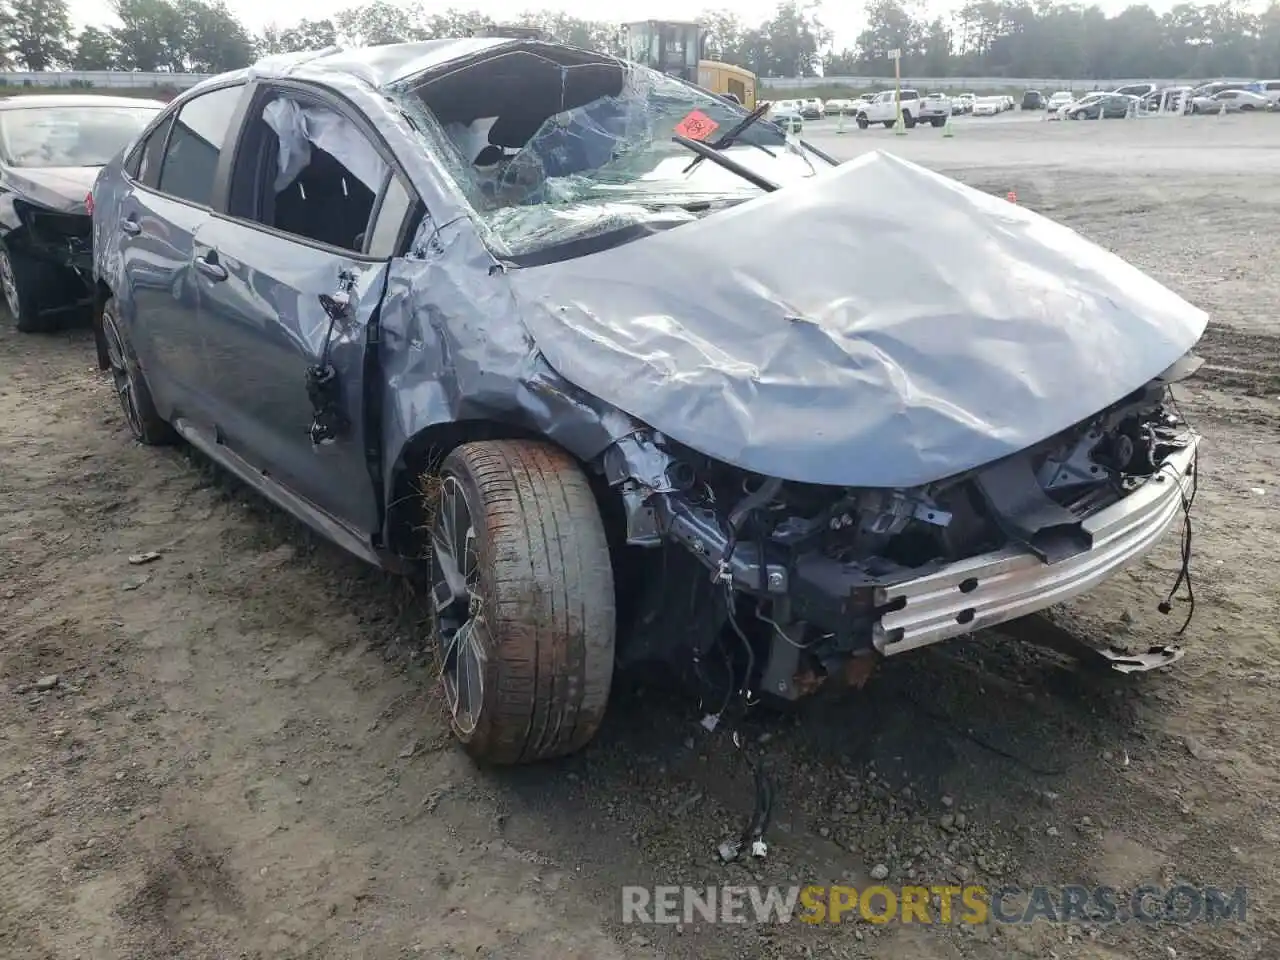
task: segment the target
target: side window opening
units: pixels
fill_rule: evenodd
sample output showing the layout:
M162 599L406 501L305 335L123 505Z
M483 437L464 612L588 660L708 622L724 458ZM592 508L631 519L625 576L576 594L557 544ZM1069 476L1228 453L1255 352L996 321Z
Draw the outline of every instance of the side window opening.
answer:
M391 170L373 145L354 123L330 108L288 95L271 96L252 122L233 182L229 213L297 237L355 252L363 252L376 200Z
M166 139L173 122L172 114L160 124L138 148L137 166L130 171L131 175L146 186L157 187L161 170Z
M184 104L177 114L158 178L158 190L203 206L209 205L221 150L227 138L243 89L239 85L214 90L196 97Z

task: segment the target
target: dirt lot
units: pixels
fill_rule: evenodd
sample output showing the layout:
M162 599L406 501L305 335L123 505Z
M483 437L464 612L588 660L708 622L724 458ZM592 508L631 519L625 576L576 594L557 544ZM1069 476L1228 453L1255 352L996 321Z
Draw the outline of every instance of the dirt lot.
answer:
M1205 376L1184 394L1184 409L1207 437L1195 514L1195 619L1183 640L1189 655L1171 669L1136 678L1092 677L1054 656L989 635L891 662L865 691L785 718L753 713L738 726L771 773L778 793L767 861L724 868L713 855L749 813L750 778L724 727L708 735L691 705L640 679L621 680L600 739L582 755L557 764L497 773L477 770L452 744L433 691L418 602L405 584L366 570L259 502L190 453L133 446L83 332L24 338L0 325L0 863L0 940L5 958L405 957L606 958L871 957L1233 958L1280 956L1280 692L1278 531L1280 375L1275 247L1280 185L1261 171L1280 145L1280 117L1082 124L966 123L947 141L932 130L813 135L832 151L887 147L1052 215L1139 264L1211 312ZM1249 885L1249 922L1216 927L1047 925L1025 928L823 927L625 927L619 923L622 884L829 881L863 882L883 865L891 882L1075 883ZM1064 614L1083 633L1139 647L1170 640L1186 608L1157 613L1179 566L1174 541ZM128 557L149 551L161 558L132 566Z

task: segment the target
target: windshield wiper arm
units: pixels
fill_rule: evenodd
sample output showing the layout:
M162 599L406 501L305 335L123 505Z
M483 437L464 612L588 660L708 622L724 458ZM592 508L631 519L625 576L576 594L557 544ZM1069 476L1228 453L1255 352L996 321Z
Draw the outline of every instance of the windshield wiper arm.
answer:
M774 192L779 188L777 184L758 174L736 161L720 153L711 145L677 134L671 139L697 154L699 159L708 159L735 174L766 192Z
M713 149L719 151L726 149L731 145L750 127L763 117L770 107L766 104L758 106L737 124L719 138L708 145ZM688 175L701 161L703 155L699 155L681 172ZM772 157L776 155L761 144L753 142L751 144Z

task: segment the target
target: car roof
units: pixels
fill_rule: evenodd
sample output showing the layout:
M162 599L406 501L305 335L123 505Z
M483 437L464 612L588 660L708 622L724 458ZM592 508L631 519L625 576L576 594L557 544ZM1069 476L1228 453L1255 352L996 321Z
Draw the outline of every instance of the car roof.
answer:
M0 110L44 108L63 106L82 107L110 106L115 107L126 106L163 108L166 104L155 99L87 94L37 94L0 97Z
M383 87L449 63L465 59L489 51L504 48L534 50L542 48L576 49L564 44L530 39L493 37L449 38L344 49L335 46L321 51L308 51L266 56L247 68L227 72L204 80L183 93L186 100L194 92L200 92L249 75L264 77L300 76L310 79L349 78L378 87ZM592 52L591 57L608 56Z

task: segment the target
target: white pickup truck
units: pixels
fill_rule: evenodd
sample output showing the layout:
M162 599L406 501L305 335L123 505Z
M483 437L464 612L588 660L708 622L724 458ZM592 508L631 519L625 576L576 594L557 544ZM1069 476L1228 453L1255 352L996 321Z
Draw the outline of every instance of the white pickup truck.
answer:
M950 100L945 95L935 94L922 97L916 89L901 89L901 108L904 126L910 129L920 122L930 122L935 128L944 126L952 111ZM869 102L860 104L856 116L857 125L863 129L874 123L881 123L886 127L894 127L898 112L895 91L884 91Z

